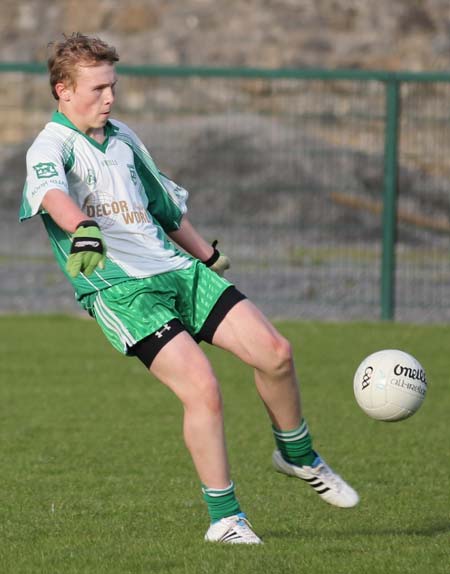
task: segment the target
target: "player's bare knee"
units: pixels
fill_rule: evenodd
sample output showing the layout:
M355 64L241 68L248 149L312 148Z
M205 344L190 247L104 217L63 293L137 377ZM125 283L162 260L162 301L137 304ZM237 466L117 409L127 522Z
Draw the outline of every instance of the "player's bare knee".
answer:
M210 414L217 415L221 414L223 410L222 399L221 394L219 389L215 392L211 393L204 398L204 404L206 408Z
M281 335L277 335L272 338L271 343L271 355L270 353L271 360L270 369L272 373L277 376L282 376L288 373L292 368L292 349L289 341Z
M207 411L211 414L218 414L222 412L222 398L218 381L213 377L207 377L198 382L192 387L192 391L184 402L185 408L198 411Z

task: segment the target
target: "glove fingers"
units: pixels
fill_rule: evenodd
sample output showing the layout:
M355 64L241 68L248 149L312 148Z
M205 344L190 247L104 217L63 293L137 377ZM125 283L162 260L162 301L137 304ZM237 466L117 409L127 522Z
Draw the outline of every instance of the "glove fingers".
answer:
M74 278L77 276L81 269L82 261L82 253L76 253L78 254L73 254L69 255L66 265L66 269L70 276Z
M69 255L66 265L66 269L69 275L74 278L81 272L86 275L91 275L97 266L103 270L105 267L106 256L95 253L88 252L86 253L78 253Z
M91 252L92 253L87 253L85 254L85 258L83 262L84 264L84 271L83 271L85 275L91 275L97 266L97 264L101 261L102 257L103 256L97 253Z
M223 256L221 255L218 259L210 268L212 270L218 274L219 276L223 276L225 271L230 268L230 261L228 257L227 256Z
M224 271L230 268L231 266L231 264L229 258L226 256L221 256L223 260L222 264L222 268Z

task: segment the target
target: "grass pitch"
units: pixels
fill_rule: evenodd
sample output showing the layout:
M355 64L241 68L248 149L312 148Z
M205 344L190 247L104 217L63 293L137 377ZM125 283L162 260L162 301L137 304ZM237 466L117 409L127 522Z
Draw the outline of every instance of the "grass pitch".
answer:
M356 509L342 510L327 505L303 482L272 472L270 459L273 443L268 420L253 387L250 369L222 351L205 347L222 382L230 460L240 502L265 544L260 547L224 547L202 542L208 521L197 478L181 438L181 406L168 390L149 376L137 360L124 358L110 347L92 320L58 317L1 317L0 322L0 406L1 410L0 571L4 574L31 574L258 573L449 573L449 476L448 441L450 327L368 324L279 323L278 327L294 344L306 415L317 451L361 493L361 503ZM415 355L425 367L430 385L423 407L411 420L390 424L372 421L359 410L353 398L352 379L357 365L369 352L395 346Z

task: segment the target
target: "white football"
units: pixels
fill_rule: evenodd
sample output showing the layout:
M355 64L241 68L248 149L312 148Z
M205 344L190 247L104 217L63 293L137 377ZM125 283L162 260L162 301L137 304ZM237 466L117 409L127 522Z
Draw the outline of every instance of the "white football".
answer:
M408 418L418 410L424 400L427 388L426 374L420 363L411 355L400 350L386 349L371 354L362 361L355 373L353 385L356 400L361 409L370 417L379 420L393 422Z

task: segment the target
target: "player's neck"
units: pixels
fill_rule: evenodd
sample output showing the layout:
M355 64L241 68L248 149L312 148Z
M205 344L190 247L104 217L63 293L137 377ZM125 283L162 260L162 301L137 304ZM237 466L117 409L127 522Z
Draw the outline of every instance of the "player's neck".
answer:
M93 139L99 144L103 144L106 138L104 129L103 127L101 128L92 128L85 131L86 135L87 135Z
M82 118L78 117L71 113L66 109L65 110L63 106L59 106L58 111L64 114L69 121L81 132L93 139L99 144L103 144L106 138L105 133L104 127L93 127L85 124Z

